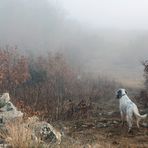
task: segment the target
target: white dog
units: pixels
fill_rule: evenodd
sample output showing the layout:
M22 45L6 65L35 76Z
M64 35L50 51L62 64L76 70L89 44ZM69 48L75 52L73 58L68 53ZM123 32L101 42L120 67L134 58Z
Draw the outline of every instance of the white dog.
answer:
M133 121L133 115L134 115L137 121L137 126L139 129L139 122L142 118L143 119L147 117L147 114L141 115L140 115L137 107L136 104L131 101L127 95L127 91L124 89L120 89L118 90L116 96L118 100L119 98L119 107L122 121L123 125L125 120L126 120L128 124L128 129L129 127L128 132L132 131L131 130Z

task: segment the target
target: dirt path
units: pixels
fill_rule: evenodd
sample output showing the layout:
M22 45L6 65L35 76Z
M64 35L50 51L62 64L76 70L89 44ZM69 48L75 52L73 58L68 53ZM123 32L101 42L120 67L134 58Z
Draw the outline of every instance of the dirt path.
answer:
M98 148L102 146L102 148L116 147L119 148L148 148L148 128L140 127L140 129L138 130L134 123L133 132L131 133L127 133L127 125L124 126L126 127L122 127L120 122L120 118L118 117L106 116L108 117L102 116L100 118L88 120L85 119L81 120L73 121L64 123L67 129L65 132L67 136L72 138L76 141L78 141L85 147L91 147Z

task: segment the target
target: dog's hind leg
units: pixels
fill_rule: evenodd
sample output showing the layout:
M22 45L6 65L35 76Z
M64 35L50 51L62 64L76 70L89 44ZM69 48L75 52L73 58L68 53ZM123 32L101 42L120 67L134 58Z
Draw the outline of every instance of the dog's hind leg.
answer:
M130 106L129 108L128 106L126 114L126 118L128 125L128 129L129 127L128 132L131 132L133 121L133 110Z
M137 127L140 128L139 124L140 120L139 116L138 118L137 116Z
M132 120L131 119L127 117L128 129L128 133L131 132L132 126Z
M128 113L130 114L127 114L126 119L127 119L128 127L128 133L131 132L133 122L132 113Z

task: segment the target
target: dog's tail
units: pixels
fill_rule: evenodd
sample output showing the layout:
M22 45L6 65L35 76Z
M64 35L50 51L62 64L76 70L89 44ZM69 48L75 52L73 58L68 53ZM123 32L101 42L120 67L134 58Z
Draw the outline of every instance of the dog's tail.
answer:
M134 108L134 114L137 118L144 119L148 116L147 114L141 115L140 114L136 105Z

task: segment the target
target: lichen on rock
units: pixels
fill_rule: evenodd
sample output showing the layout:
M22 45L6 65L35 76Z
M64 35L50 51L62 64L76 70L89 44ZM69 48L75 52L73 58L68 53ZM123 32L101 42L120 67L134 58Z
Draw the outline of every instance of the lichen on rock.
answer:
M23 113L22 112L17 110L17 109L10 100L10 98L9 93L3 93L3 94L0 98L0 122L4 124L5 123L17 118L21 118L23 117Z

